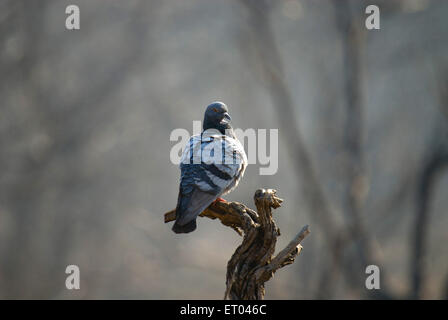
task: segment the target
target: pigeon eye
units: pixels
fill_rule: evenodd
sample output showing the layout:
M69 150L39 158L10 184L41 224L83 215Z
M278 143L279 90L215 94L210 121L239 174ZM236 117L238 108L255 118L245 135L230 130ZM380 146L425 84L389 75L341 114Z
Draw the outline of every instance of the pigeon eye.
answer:
M218 113L219 112L217 108L214 108L212 109L213 111Z

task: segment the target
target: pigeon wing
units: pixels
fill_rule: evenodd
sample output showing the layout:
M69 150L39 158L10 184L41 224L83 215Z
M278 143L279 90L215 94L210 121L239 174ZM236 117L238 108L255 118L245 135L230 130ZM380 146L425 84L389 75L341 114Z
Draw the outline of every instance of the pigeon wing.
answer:
M196 228L196 217L203 211L217 198L221 195L227 193L237 185L244 172L247 161L244 151L238 141L224 136L216 137L211 137L193 136L190 140L185 149L181 161L181 179L178 203L176 210L176 222L172 229L177 233L190 232ZM231 156L232 161L218 161L207 151L214 150L218 150L222 148L223 154L227 157ZM201 157L199 163L194 163L197 156Z

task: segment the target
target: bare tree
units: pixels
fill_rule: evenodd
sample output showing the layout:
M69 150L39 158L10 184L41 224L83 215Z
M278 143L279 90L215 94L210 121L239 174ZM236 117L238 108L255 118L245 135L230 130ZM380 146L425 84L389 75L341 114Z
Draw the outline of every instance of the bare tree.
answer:
M276 190L270 189L258 189L254 196L254 201L257 208L257 212L242 204L237 202L217 201L211 204L200 216L207 217L213 219L219 219L223 225L230 227L243 237L242 244L238 246L227 265L226 288L224 299L239 300L252 300L263 299L265 295L265 283L271 279L276 271L285 266L292 264L302 248L300 242L310 233L308 225L303 228L286 247L273 257L280 232L272 216L272 210L280 207L283 200L277 197ZM172 210L164 215L165 223L176 220L176 210Z

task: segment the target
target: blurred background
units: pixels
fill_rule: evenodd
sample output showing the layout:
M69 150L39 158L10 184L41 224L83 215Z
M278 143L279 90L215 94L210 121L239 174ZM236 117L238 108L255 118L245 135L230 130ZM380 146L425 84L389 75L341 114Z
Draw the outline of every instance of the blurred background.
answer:
M206 105L218 99L228 104L235 128L279 129L279 169L276 175L260 176L258 163L249 166L237 190L225 198L253 206L253 193L260 187L275 188L285 204L273 213L282 233L276 249L281 250L306 223L310 225L312 234L303 241L304 249L294 264L279 270L266 286L267 299L448 299L448 212L448 2L435 0L372 1L254 0L184 0L180 1L144 0L0 0L0 299L223 299L225 284L226 265L241 239L234 231L208 219L199 218L196 232L177 236L163 220L163 214L176 206L180 170L170 162L170 131L182 127L191 133L193 120L202 120ZM81 290L65 289L65 268L72 263L81 268ZM72 3L80 7L80 30L65 30L65 8ZM381 270L381 290L367 290L365 267L375 263ZM366 5L375 4L380 8L381 30L365 29Z

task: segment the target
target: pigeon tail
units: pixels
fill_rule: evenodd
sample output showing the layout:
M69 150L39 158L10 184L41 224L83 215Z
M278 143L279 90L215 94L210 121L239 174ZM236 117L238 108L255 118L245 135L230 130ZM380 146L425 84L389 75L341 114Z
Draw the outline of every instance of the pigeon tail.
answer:
M196 223L196 219L193 220L184 225L181 225L176 222L173 226L172 229L174 232L178 234L183 233L189 233L195 230L197 226Z

